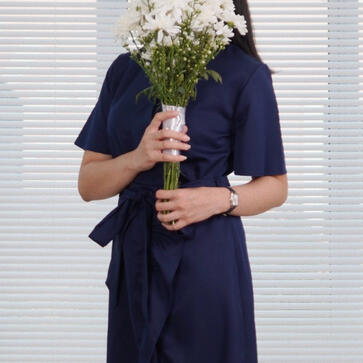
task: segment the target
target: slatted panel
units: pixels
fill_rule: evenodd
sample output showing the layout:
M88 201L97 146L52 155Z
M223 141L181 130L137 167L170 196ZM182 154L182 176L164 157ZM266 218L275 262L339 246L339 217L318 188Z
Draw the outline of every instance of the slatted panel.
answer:
M85 204L78 196L76 182L81 153L73 142L95 102L107 68L114 57L122 51L113 39L112 26L123 6L123 1L14 1L0 1L0 68L0 227L0 362L105 362L107 307L107 292L104 284L110 249L102 249L88 239L89 229L115 205L116 198ZM363 188L362 41L362 1L270 1L252 0L250 5L255 27L257 44L264 61L277 71L273 78L279 106L289 179L289 197L285 205L257 216L243 217L254 280L259 357L260 362L362 362L362 282ZM230 175L231 184L244 183L249 177Z
M124 5L123 1L0 1L0 64L1 70L0 93L0 206L1 227L0 234L0 362L98 362L105 362L107 323L107 289L104 284L111 249L102 249L87 238L90 228L113 207L117 200L113 199L88 204L82 201L77 191L77 176L82 152L72 144L95 103L107 68L118 53L123 51L113 38L112 25Z
M275 91L278 100L289 180L289 196L284 205L257 216L243 217L254 282L259 357L262 362L363 362L362 338L363 334L363 267L362 241L363 237L363 191L362 32L362 1L250 1L252 16L255 22L257 44L262 57L276 72L273 76ZM232 177L234 185L241 181L240 177Z

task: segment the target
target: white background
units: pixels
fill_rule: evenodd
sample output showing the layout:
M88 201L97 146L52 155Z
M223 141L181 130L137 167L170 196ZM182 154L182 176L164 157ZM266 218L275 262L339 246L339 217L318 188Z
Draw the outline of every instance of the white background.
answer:
M121 11L123 1L44 1L0 1L0 330L0 362L105 362L108 290L104 284L112 244L103 249L87 237L94 225L116 205L117 198L88 203L83 202L77 192L77 179L82 153L73 143L96 101L106 70L116 56L123 51L113 38L112 27ZM272 1L249 0L258 49L264 61L274 69L273 81L278 100L289 182L289 196L284 205L257 216L243 217L254 283L259 362L363 362L363 165L362 0L298 1L294 0ZM230 174L231 185L245 183L249 178Z

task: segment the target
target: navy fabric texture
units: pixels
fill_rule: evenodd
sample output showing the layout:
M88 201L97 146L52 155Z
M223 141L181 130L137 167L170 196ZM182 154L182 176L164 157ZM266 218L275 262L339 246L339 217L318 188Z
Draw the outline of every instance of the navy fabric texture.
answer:
M163 227L157 217L155 191L163 188L163 166L160 161L151 169L139 173L129 185L119 193L118 204L92 230L88 237L104 248L112 240L112 254L105 283L109 290L107 349L107 363L257 363L257 349L252 278L242 219L237 216L214 215L206 220L186 226L176 231L170 231ZM221 74L224 83L217 83L212 79L199 81L197 85L197 98L189 103L186 112L186 120L191 147L188 151L180 151L189 158L181 163L181 188L218 187L229 185L228 174L256 176L282 174L287 173L279 120L279 111L268 67L233 44L230 44L207 65ZM129 53L122 53L114 60L108 69L97 102L74 143L82 149L103 153L116 157L137 147L147 126L156 112L161 110L160 103L154 104L143 94L136 105L135 94L150 85L144 72L130 57Z

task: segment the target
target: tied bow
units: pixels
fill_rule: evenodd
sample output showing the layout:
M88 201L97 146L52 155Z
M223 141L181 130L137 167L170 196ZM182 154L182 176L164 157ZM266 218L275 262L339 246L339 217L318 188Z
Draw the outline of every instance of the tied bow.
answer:
M97 224L89 235L91 239L104 248L113 238L112 255L107 276L105 283L108 287L110 292L110 308L121 308L119 300L121 287L126 287L128 306L135 340L139 349L139 363L150 363L156 343L171 307L173 280L182 257L185 240L194 240L196 224L190 224L176 231L167 230L160 222L156 216L154 205L155 201L155 190L146 190L142 187L133 188L136 183L132 183L131 187L123 189L119 196L118 205ZM199 179L181 185L180 188L207 185L213 186L220 185L229 185L227 177L223 176L218 178Z

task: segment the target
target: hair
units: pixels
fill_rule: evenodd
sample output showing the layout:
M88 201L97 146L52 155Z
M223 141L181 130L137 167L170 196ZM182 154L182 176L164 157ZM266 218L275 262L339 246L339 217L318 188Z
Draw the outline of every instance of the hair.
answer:
M253 26L250 14L248 2L247 0L233 0L235 7L235 13L238 15L243 15L246 21L246 25L248 31L246 35L242 36L236 28L233 31L235 35L234 36L231 41L231 43L237 45L247 53L262 62L263 62L256 48L254 37ZM276 72L269 67L270 71L272 74Z

